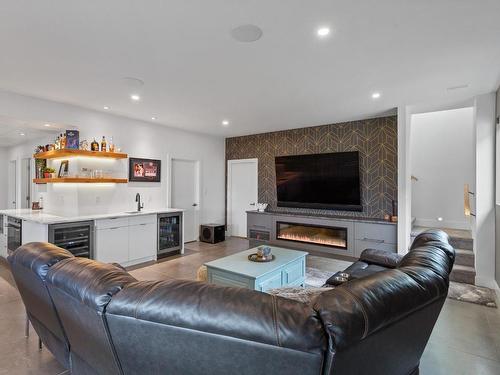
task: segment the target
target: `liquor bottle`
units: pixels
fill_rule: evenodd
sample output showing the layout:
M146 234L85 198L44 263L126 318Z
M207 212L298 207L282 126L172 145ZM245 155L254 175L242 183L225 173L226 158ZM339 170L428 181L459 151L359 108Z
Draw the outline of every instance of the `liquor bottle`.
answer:
M58 150L60 149L60 137L58 136L55 140L54 145L55 143L55 149Z
M95 139L95 137L93 141L91 144L91 151L99 151L99 144Z
M114 152L115 150L115 146L113 141L113 137L111 135L109 142L109 152Z
M107 152L107 143L105 137L105 136L102 137L101 146L101 151L103 152Z
M66 135L64 132L61 136L60 143L60 149L65 149L66 147Z

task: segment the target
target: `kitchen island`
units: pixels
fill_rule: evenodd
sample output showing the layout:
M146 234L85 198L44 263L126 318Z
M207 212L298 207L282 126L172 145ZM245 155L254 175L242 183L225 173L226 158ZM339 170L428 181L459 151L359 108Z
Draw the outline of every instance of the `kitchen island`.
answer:
M163 208L137 211L84 215L62 216L41 210L18 209L6 210L0 210L4 224L0 255L5 256L20 245L32 242L49 242L68 249L75 255L89 258L104 262L116 262L125 267L158 259L158 254L165 255L173 253L183 253L184 249L183 242L184 235L183 218L183 209Z

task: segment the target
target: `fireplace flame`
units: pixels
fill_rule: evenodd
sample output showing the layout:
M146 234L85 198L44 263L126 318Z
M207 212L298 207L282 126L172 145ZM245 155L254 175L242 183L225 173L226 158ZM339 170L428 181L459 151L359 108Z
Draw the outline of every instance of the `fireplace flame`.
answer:
M280 239L296 241L305 242L316 244L346 248L346 240L339 238L322 238L320 237L303 235L290 233L281 233L277 236L279 240Z

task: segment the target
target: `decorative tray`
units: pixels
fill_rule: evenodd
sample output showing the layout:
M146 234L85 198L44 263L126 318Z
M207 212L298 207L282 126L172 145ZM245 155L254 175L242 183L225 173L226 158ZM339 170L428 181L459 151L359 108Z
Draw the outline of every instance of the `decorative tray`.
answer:
M255 262L269 262L274 260L275 258L276 257L272 254L268 256L259 257L257 253L253 253L255 254L250 254L248 257L249 260Z

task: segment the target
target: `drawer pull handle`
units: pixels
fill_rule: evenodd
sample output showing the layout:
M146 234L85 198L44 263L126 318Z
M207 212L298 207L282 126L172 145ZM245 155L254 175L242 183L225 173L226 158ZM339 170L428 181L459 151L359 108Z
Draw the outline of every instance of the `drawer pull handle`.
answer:
M363 241L366 241L378 243L385 243L385 240L373 239L365 237L364 236Z
M267 229L269 228L263 225L253 225L253 227Z

